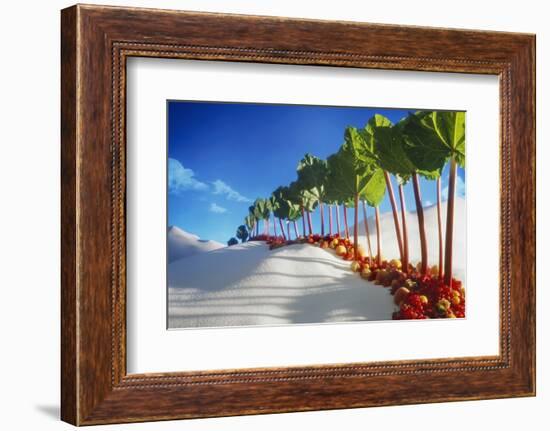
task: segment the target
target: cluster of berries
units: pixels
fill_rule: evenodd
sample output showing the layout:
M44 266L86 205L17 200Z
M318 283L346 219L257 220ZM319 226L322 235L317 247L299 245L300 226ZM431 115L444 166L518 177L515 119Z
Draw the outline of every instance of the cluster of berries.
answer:
M412 276L409 280L410 285L407 292L402 295L402 299L398 304L400 309L394 313L393 319L415 319L438 318L461 318L465 317L465 290L460 281L455 279L452 280L451 286L446 285L440 278L430 274L423 276L417 273ZM395 290L394 298L397 296L401 287Z

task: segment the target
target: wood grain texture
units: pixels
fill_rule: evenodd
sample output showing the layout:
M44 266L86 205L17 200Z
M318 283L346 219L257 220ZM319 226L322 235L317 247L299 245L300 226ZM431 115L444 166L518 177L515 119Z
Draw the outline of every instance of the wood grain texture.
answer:
M61 312L62 316L61 327L61 417L66 421L73 423L77 422L78 397L77 392L77 332L76 261L77 252L76 247L76 215L77 211L76 198L76 86L76 66L77 62L76 37L77 31L76 22L76 9L72 8L62 14L61 29L61 183L61 253L62 257L61 276Z
M535 184L534 100L535 40L534 35L230 15L78 5L62 11L62 420L76 425L373 406L534 395L535 389ZM500 356L278 368L126 375L125 324L126 272L125 249L126 59L132 56L369 68L492 74L500 76L501 134L501 303Z

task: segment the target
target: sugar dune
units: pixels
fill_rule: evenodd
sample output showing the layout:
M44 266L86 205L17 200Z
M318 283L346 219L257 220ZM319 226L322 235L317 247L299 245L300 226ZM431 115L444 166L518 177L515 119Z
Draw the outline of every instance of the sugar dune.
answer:
M218 242L209 240L201 240L197 235L191 234L175 226L169 226L167 235L168 247L168 262L170 263L176 260L196 254L218 249L224 247L224 245Z
M331 249L326 250L306 244L296 244L272 250L263 242L251 242L194 254L171 262L168 267L169 292L168 317L170 328L184 328L348 322L370 320L389 320L395 308L389 290L362 279L350 270L350 263L337 257ZM466 252L465 223L465 201L459 198L455 203L454 252L453 256L455 277L464 280ZM382 254L387 258L398 257L392 213L384 213L381 218L382 238ZM437 208L433 206L425 209L430 264L437 264L438 257L437 238ZM411 261L418 262L420 255L417 214L407 213ZM369 227L372 246L376 247L375 221L369 217ZM364 222L360 220L360 243L366 245ZM445 223L446 205L443 205L443 223ZM352 220L352 210L349 215Z

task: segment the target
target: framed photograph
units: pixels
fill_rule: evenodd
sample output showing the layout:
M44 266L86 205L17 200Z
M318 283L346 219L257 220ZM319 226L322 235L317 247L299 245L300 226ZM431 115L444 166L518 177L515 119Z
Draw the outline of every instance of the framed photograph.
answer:
M535 35L81 5L62 10L62 154L62 420L83 425L528 396L535 395Z

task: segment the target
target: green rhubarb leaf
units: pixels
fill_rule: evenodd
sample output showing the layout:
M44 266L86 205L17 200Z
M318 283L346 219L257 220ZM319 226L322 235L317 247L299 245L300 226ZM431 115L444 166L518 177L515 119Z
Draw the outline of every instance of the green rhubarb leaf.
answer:
M278 202L275 196L271 195L267 200L268 203L268 207L272 212L276 210L278 206Z
M344 194L341 189L338 183L339 179L338 171L341 169L341 162L338 158L338 153L335 153L327 158L328 173L325 190L326 194L325 201L335 204L341 204Z
M253 206L254 206L254 214L257 220L264 220L268 218L269 218L270 210L268 202L266 199L265 199L260 198L256 199Z
M301 217L300 205L298 201L297 203L293 198L291 187L284 187L280 188L280 193L281 199L285 201L288 206L289 215L288 216L289 220L294 220ZM294 216L292 215L297 214Z
M311 211L315 208L318 202L318 198L308 190L304 188L302 183L298 180L291 183L289 187L289 192L290 200L299 206L301 211L302 206L304 210Z
M385 192L385 185L383 173L374 159L370 155L369 143L365 138L365 134L353 127L347 127L345 134L345 142L337 153L328 158L329 174L327 185L329 197L337 202L350 206L354 206L354 199L356 194L375 205L381 201Z
M375 207L379 205L383 199L386 192L386 184L383 170L378 168L373 171L369 176L362 177L360 183L360 198L366 201L371 206Z
M287 217L289 221L294 221L300 219L302 214L301 213L300 208L296 206L290 205L289 210L288 217Z
M432 171L418 170L417 173L421 176L429 180L435 180L441 176L443 168L439 169Z
M375 151L378 156L380 167L391 174L398 175L402 178L407 178L416 168L409 159L404 149L405 143L400 129L396 127L375 127L373 133Z
M435 111L423 121L434 128L434 129L443 142L452 149L452 155L460 166L464 168L465 162L465 112L461 111Z
M395 178L397 179L398 183L398 184L405 185L411 179L412 175L412 173L408 175L396 175Z
M375 114L374 116L370 118L366 126L365 125L365 129L371 136L374 132L375 127L376 128L385 127L391 127L394 125L393 124L388 118L384 116L379 114Z
M294 181L290 183L289 188L289 192L288 196L289 200L290 200L300 206L302 205L302 202L300 185L298 181Z
M418 115L410 114L403 122L402 126L404 142L404 151L416 170L431 172L443 168L449 157L449 148L445 146L434 132L422 122Z
M319 202L318 194L317 196L313 191L314 190L306 189L301 190L301 194L304 206L304 209L308 211L313 211L317 206Z
M249 213L249 215L245 217L244 221L249 231L252 231L255 225L255 219L252 214L251 216Z
M465 166L465 113L454 111L435 111L431 112L421 111L407 117L403 122L403 131L405 142L405 151L412 162L419 171L432 172L441 170L450 157L454 157L460 166Z
M323 200L325 195L325 185L327 180L328 170L327 162L326 161L307 153L300 162L297 168L298 180L302 185L303 189L307 190L319 200Z
M272 197L274 200L273 214L278 218L283 219L290 219L290 214L293 207L293 203L289 200L290 192L289 187L280 186L272 193Z
M329 175L328 186L330 191L329 194L337 201L341 203L351 198L355 192L355 179L354 152L352 146L346 142L337 153L328 158L329 170Z

